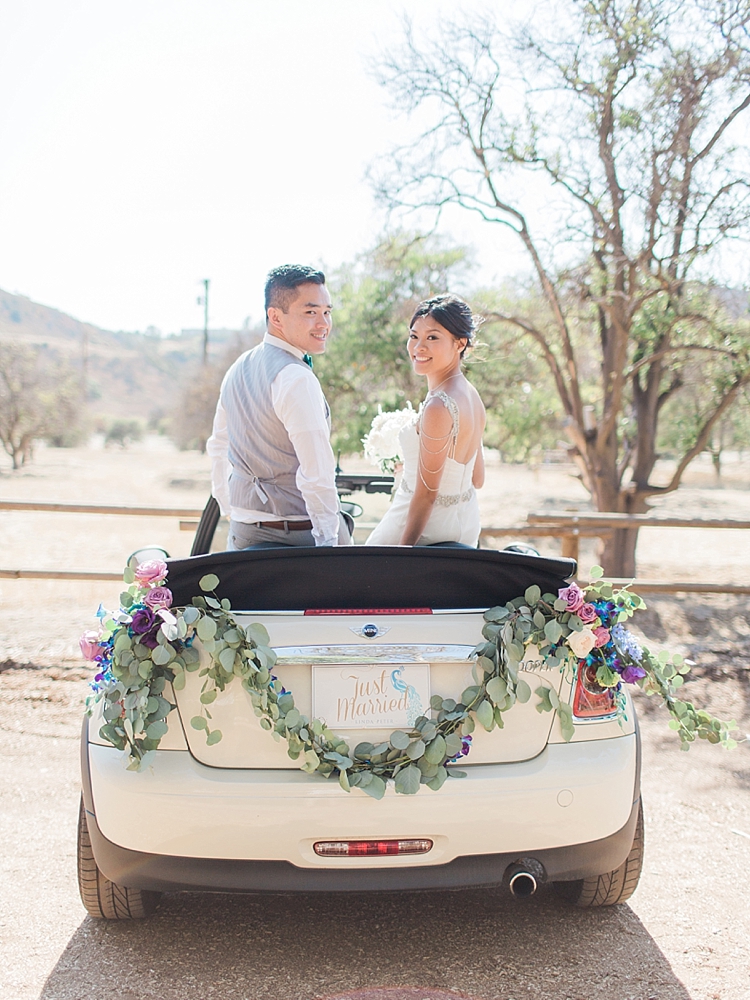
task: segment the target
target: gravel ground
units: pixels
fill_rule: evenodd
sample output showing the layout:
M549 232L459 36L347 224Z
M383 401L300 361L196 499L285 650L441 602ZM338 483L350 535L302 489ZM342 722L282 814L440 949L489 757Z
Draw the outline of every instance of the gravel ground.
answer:
M311 1000L357 988L404 985L452 989L485 1000L746 1000L750 995L750 915L746 871L750 863L750 752L745 745L730 753L701 744L682 754L662 714L648 703L640 707L644 740L643 787L646 821L646 857L642 882L629 904L597 911L571 909L545 887L530 900L518 903L505 892L481 890L377 896L232 896L186 894L167 896L149 923L111 924L87 918L76 893L75 832L79 793L78 738L84 670L11 668L0 674L0 833L6 848L0 859L0 940L3 946L0 993L4 1000L87 1000L107 996L122 1000L175 1000L210 997L238 1000ZM746 659L705 670L690 686L702 701L709 690L714 709L731 711L750 728L750 690Z
M682 754L656 705L638 698L644 741L643 789L646 819L646 860L641 884L629 904L599 911L572 910L546 889L521 904L502 892L480 890L391 896L167 896L150 922L116 925L90 920L78 900L75 876L75 830L79 792L77 744L87 673L76 654L76 640L100 600L111 605L119 592L117 585L2 580L0 595L0 833L5 849L0 860L0 996L5 1000L142 1000L200 998L312 1000L356 989L392 986L432 987L487 1000L749 1000L750 916L746 871L750 861L750 745L728 752L701 744ZM207 487L207 460L195 454L177 455L163 442L152 441L127 453L40 451L35 464L15 476L0 467L0 491L4 498L202 506ZM681 650L696 662L687 695L750 729L750 632L746 599L713 597L704 599L652 598L639 623L654 645ZM137 545L160 540L175 556L187 552L190 538L165 519L95 519L80 515L42 516L4 513L0 529L3 566L116 570ZM513 523L529 510L586 504L580 484L563 469L524 470L497 466L483 500L484 523ZM639 548L641 575L742 580L747 557L730 532L715 532L703 543L676 545L664 531ZM699 469L666 511L750 517L746 469L742 467L719 488ZM383 498L367 498L364 518L377 518Z

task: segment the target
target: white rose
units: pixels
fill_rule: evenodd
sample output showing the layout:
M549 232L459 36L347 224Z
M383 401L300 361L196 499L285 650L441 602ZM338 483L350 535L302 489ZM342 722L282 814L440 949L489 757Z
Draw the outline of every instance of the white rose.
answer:
M571 632L566 641L576 657L583 658L587 656L595 646L596 642L596 638L590 628L585 627L580 631Z

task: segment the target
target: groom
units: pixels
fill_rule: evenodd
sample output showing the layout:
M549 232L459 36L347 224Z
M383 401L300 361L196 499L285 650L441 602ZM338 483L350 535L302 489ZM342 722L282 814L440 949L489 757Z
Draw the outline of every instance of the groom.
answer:
M237 551L259 542L296 546L329 546L352 543L350 533L341 514L335 483L335 462L330 443L330 412L317 378L312 371L312 355L324 354L331 329L331 301L322 272L307 266L284 265L269 272L265 288L266 333L261 344L240 356L225 374L207 450L212 462L212 491L222 513L230 516L228 548Z

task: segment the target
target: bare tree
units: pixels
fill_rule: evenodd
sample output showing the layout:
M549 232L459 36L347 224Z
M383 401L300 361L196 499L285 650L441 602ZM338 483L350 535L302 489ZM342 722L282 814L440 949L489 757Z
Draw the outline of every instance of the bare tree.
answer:
M81 376L65 362L28 347L5 343L0 351L0 442L12 461L14 469L18 469L32 458L35 439L56 436L61 426L70 430L79 423L84 404Z
M420 41L407 23L404 49L385 58L379 71L397 106L426 124L419 136L390 156L375 178L381 194L392 208L442 211L451 204L475 212L521 242L547 304L544 317L502 313L496 316L507 328L536 342L552 376L565 414L566 428L581 476L598 510L637 514L648 509L649 498L676 490L690 461L704 449L713 431L750 378L746 337L707 293L712 281L722 284L722 248L748 233L750 204L746 148L742 148L741 116L750 105L749 0L561 0L535 10L532 24L503 32L488 17L441 25L439 37ZM653 483L659 414L681 387L683 362L696 355L720 362L712 404L667 482ZM601 557L607 573L634 575L637 532L622 529L605 541ZM595 351L598 374L595 394L581 378Z

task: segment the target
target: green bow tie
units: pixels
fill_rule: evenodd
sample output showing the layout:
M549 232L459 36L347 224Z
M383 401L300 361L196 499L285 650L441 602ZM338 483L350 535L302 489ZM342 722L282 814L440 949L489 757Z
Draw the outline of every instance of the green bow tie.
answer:
M313 366L313 360L312 356L308 354L304 354L302 359L312 370Z

